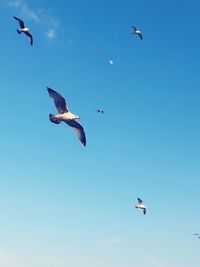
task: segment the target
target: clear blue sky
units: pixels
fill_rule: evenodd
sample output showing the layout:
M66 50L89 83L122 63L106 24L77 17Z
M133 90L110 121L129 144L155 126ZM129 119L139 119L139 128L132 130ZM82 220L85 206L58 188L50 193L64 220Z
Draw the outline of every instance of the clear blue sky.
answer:
M200 66L199 1L119 0L100 1L84 0L53 1L43 0L9 0L0 2L1 17L0 66L1 103L0 108L1 120L0 159L1 165L0 188L0 267L184 267L200 267L199 252L200 240L192 234L200 231L200 214L198 205L200 201L200 83L199 72ZM83 147L71 129L65 124L55 125L49 121L48 114L56 112L53 102L49 97L46 88L48 86L56 90L65 97L71 111L80 116L87 135L87 146ZM18 26L12 15L22 18L34 36L34 43L31 48L26 37L15 32ZM147 212L146 216L134 208L138 196L147 204ZM139 26L144 35L143 41L131 34L131 25ZM104 115L95 113L95 108L104 108ZM111 65L107 62L111 59L115 63Z

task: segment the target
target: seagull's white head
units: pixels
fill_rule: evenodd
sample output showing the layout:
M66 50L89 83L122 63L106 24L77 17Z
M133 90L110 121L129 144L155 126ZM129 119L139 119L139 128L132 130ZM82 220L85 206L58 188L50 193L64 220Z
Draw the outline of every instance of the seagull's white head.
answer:
M74 119L79 119L81 118L77 115L74 115Z

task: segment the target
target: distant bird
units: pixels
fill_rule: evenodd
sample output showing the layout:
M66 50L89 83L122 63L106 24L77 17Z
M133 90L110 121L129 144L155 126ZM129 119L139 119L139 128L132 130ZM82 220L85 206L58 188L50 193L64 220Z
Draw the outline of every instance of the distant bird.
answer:
M14 16L13 16L15 20L17 20L20 26L20 29L17 29L18 34L24 33L25 34L29 37L30 43L32 46L33 44L33 40L32 36L29 31L29 28L26 28L23 21L20 19Z
M142 41L143 37L143 36L141 32L137 27L133 26L132 25L133 30L133 34L135 34L139 36Z
M140 198L137 198L138 202L135 207L135 208L139 208L143 210L143 214L146 214L146 207L143 202Z
M194 234L192 234L198 237L199 238L200 238L200 234L196 233Z
M73 129L76 133L78 138L85 147L86 143L86 138L85 134L84 129L81 124L79 124L76 120L76 119L80 119L80 117L70 112L66 104L66 102L64 98L58 93L52 89L48 87L47 88L48 92L51 98L52 97L53 98L55 105L59 113L60 114L53 115L55 114L49 114L49 117L50 121L56 124L58 124L62 121L66 123L73 128Z
M109 59L111 60L108 60L109 64L112 65L114 64L113 60Z
M104 111L105 110L100 109L96 109L97 114L98 113L102 113L103 115Z

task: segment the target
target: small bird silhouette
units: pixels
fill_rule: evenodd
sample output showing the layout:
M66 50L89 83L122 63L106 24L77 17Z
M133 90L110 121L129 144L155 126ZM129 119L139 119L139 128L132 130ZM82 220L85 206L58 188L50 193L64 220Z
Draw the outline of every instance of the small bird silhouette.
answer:
M139 36L142 41L143 37L143 36L141 32L137 27L133 26L132 25L133 30L133 34L135 34Z
M200 240L200 234L196 233L194 234L192 234L198 237Z
M100 109L96 109L97 114L98 113L102 113L103 115L104 111L105 110Z
M138 202L135 207L135 208L139 208L143 210L143 214L146 214L146 207L143 202L140 198L137 198Z

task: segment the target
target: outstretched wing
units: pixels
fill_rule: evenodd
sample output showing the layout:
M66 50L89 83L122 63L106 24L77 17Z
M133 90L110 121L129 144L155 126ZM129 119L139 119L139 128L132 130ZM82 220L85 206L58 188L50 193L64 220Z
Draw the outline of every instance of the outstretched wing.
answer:
M66 120L65 122L70 126L71 126L76 133L76 134L78 138L85 147L86 145L86 138L85 134L84 129L81 124L80 124L75 120Z
M133 30L136 31L138 30L138 28L134 26L132 26Z
M144 202L139 198L137 198L139 204L142 204Z
M16 20L17 20L19 24L22 29L25 28L24 22L20 19L14 16L12 17Z
M25 32L25 33L29 38L31 46L33 44L33 40L32 36L29 32Z
M47 88L48 92L51 98L52 97L54 100L54 102L57 109L60 114L65 113L63 112L68 112L68 108L67 108L65 99L58 93L52 89L48 87Z
M141 40L143 39L143 37L142 33L137 33Z

